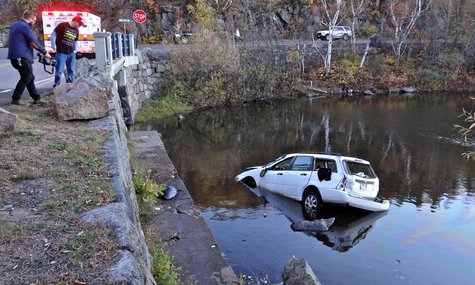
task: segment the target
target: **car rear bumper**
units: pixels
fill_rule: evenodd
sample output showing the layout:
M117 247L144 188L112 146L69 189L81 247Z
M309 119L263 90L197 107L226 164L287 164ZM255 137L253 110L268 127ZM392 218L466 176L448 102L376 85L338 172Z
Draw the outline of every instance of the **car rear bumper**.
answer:
M384 200L376 197L376 198L369 197L353 196L343 191L332 191L330 196L328 192L321 192L322 198L324 202L329 203L340 204L347 205L353 207L370 211L385 211L389 209L390 204L388 200Z
M348 205L353 207L362 209L375 212L378 211L385 211L389 209L390 203L388 200L383 200L379 198L369 199L357 197L348 196Z

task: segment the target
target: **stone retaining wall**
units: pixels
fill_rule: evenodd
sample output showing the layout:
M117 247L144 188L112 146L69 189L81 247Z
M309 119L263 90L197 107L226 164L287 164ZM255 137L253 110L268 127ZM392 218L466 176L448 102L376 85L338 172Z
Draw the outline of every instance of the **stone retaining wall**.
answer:
M153 95L159 92L165 87L166 79L173 75L173 69L169 59L165 58L166 59L159 58L150 51L152 50L147 50L143 51L137 50L137 56L138 54L140 64L138 65L126 67L125 71L127 79L127 83L124 94L120 94L121 98L126 97L130 108L130 116L132 119L131 123L133 123L133 119L138 111L141 107L144 101L148 100Z
M116 190L116 202L90 211L84 214L82 218L87 221L96 222L102 222L114 229L116 234L121 256L118 263L105 274L108 280L115 284L156 284L150 273L151 263L149 253L141 227L139 217L139 210L136 198L132 177L132 171L129 160L130 156L128 148L128 135L120 104L119 94L116 90L112 90L113 96L109 103L110 111L107 117L93 121L89 124L91 128L96 128L105 129L110 132L110 136L106 144L106 153L105 158L106 162L109 167L109 172L113 185Z

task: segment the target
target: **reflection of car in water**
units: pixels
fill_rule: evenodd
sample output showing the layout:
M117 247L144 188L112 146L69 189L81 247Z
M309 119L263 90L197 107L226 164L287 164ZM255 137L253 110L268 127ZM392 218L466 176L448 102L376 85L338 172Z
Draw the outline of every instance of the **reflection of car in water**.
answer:
M329 207L320 212L318 219L336 218L334 222L327 231L305 231L305 234L314 237L325 245L337 251L342 252L348 251L366 237L370 231L374 228L376 221L387 214L387 211L373 212L369 212L351 208ZM305 219L301 210L300 204L296 201L273 193L257 187L253 188L245 187L250 190L257 196L263 199L284 214L291 223L295 224Z
M387 214L387 212L372 212L370 213L354 209L347 208L348 210L337 215L335 215L335 221L328 232L316 233L314 235L317 239L323 242L327 246L337 251L342 252L348 251L366 237L370 231L374 228L376 221ZM332 212L329 212L324 214L327 215Z
M370 211L384 211L389 209L389 201L376 198L379 191L379 180L369 162L362 159L340 155L336 153L304 152L284 155L264 166L250 167L240 174L236 176L236 180L244 183L250 187L259 187L301 202L306 219L315 219L323 202L347 205Z

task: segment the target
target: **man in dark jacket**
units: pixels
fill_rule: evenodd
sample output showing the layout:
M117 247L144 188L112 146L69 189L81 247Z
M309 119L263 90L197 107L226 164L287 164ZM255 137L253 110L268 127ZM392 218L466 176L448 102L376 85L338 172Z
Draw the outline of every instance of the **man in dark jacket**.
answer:
M23 92L26 87L30 95L34 100L33 104L44 105L36 88L34 81L33 69L32 65L34 61L33 53L35 49L44 54L47 58L51 58L51 57L44 47L39 44L31 28L36 23L36 15L31 11L27 10L23 13L23 17L12 25L9 32L9 40L8 59L10 59L12 65L20 74L20 79L14 90L11 104L16 105L23 105L20 101Z
M71 84L74 80L74 71L76 64L77 40L78 40L79 32L78 28L85 25L80 15L74 17L71 21L58 24L54 30L51 38L52 48L56 50L56 60L57 62L55 76L54 87L58 86L61 81L61 75L63 72L66 64L67 74L66 82Z

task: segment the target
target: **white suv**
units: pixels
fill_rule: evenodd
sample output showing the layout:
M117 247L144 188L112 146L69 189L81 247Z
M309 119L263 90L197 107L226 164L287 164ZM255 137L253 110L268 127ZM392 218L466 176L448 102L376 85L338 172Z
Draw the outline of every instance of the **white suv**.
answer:
M340 39L347 40L351 38L353 33L352 34L352 29L348 26L335 26L332 31L332 38L335 39ZM323 40L329 40L330 33L329 30L321 30L323 31L318 31L316 34L317 38Z
M284 155L264 166L250 167L236 177L236 181L240 181L252 188L259 187L265 190L276 193L301 202L304 214L307 219L315 219L322 203L331 203L342 204L370 211L384 211L389 209L389 201L380 199L376 197L379 191L379 180L369 162L364 160L333 153L311 152L303 152Z

